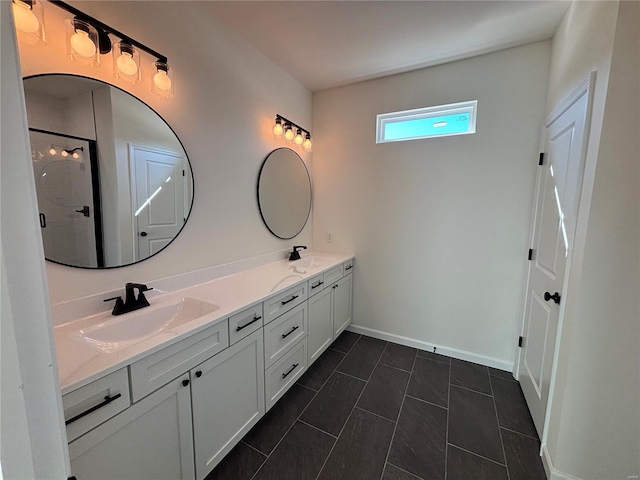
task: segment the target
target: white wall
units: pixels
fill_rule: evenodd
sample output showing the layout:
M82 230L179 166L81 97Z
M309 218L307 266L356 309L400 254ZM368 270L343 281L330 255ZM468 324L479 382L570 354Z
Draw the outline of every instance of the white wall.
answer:
M528 235L549 62L549 42L542 42L470 59L316 93L314 97L314 244L317 250L355 253L357 260L354 288L354 324L471 354L473 359L509 369L513 361L520 324ZM376 114L457 102L478 99L477 134L375 145ZM327 230L334 234L333 244L324 241Z
M560 350L545 442L548 458L554 470L552 478L566 478L554 475L568 474L581 479L623 479L640 474L640 313L640 164L638 160L640 113L640 38L638 32L640 9L636 2L613 2L575 2L554 38L549 87L550 109L592 70L597 70L597 80L579 223L566 303L566 311L560 339Z
M57 370L55 363L42 245L37 217L37 206L26 121L24 96L19 88L20 70L16 53L10 2L0 2L0 44L2 64L0 84L2 115L0 126L1 161L0 166L1 194L0 198L2 225L0 236L0 333L1 343L0 449L2 472L1 477L9 479L65 479L68 475L68 455Z
M262 222L256 200L257 177L262 162L270 151L282 145L282 141L273 138L271 132L275 114L279 113L304 126L311 126L311 93L220 22L199 13L198 2L161 1L153 2L74 2L74 6L163 53L175 69L175 98L161 99L150 92L151 58L143 55L143 83L137 87L118 81L112 76L111 56L103 56L101 68L84 67L67 60L61 21L68 15L46 1L45 7L48 46L42 47L20 46L23 75L51 72L74 73L97 78L117 85L149 104L171 125L183 143L193 168L195 181L195 200L190 219L180 236L163 252L151 259L134 266L104 271L81 270L47 263L51 299L54 303L100 292L121 288L126 281L144 281L288 248L294 243L272 236ZM311 245L311 220L294 242ZM312 155L301 152L303 158L308 164Z

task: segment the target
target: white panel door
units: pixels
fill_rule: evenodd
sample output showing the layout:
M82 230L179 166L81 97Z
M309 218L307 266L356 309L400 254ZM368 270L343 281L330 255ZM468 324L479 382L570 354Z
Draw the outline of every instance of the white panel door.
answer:
M326 349L333 342L333 289L326 289L309 299L308 338L308 363L309 367Z
M263 333L261 328L205 362L191 371L196 474L198 480L204 479L222 459L258 421L265 414L264 360Z
M177 153L146 147L132 145L129 150L132 161L132 182L134 230L134 238L136 261L145 258L156 253L166 246L177 234L183 226L185 219L185 182L183 174L184 170L184 157Z
M81 437L69 444L72 474L79 479L104 480L194 480L193 445L190 393L188 375L184 375L167 385Z
M334 332L334 338L337 338L347 326L351 323L352 317L352 275L347 275L341 279L332 287L334 294L334 318L333 322Z
M575 229L578 200L581 186L586 117L588 98L586 91L574 104L547 127L546 136L546 149L544 164L540 167L536 190L536 206L533 231L533 252L529 272L524 319L523 347L520 358L519 379L539 435L542 436L549 391L563 290L564 275Z

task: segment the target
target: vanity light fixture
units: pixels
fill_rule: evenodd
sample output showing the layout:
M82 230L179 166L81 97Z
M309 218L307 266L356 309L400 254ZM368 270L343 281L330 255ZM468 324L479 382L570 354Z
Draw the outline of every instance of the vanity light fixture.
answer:
M48 152L50 155L54 156L58 153L57 152L54 146L52 145Z
M301 146L307 151L310 152L312 147L310 131L305 129L293 122L277 114L274 121L273 132L274 136L278 137L283 135L285 140L288 142L292 142L296 145ZM294 132L294 127L296 128L295 133Z
M13 0L12 8L16 29L21 37L30 45L46 45L44 22L43 7L39 0Z
M141 70L140 51L144 52L155 58L154 66L156 71L151 80L151 91L164 98L173 97L174 91L173 71L169 66L165 56L70 5L60 0L48 0L48 2L72 14L73 18L66 20L67 54L69 58L84 65L96 67L100 66L100 56L113 52L113 74L117 78L133 84L141 84ZM44 22L43 7L39 0L13 0L13 13L17 31L37 38L40 45L45 45L44 36ZM117 37L118 41L112 46L111 37Z

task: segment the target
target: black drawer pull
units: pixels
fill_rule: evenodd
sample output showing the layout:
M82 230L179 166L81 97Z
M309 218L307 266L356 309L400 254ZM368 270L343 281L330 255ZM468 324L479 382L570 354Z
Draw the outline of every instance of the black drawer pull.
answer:
M347 267L346 266L345 270L349 270L353 268L353 265L351 265Z
M243 329L256 322L262 318L262 316L257 316L258 317L254 317L252 320L245 324L241 326L237 326L236 330L237 332L242 330Z
M294 326L289 332L285 334L282 334L282 338L284 339L285 338L291 334L300 327L298 326Z
M285 373L282 374L282 379L286 378L289 374L295 370L299 364L300 363L295 363L297 364L293 364L291 368Z
M186 379L182 381L182 385L185 387L189 385L190 381L187 379Z
M121 397L121 393L119 393L111 397L107 395L104 397L104 401L75 416L70 419L65 421L65 425L68 425L84 417L105 406L117 399Z
M314 289L324 284L324 282L320 281L316 284L311 286L312 289Z
M298 298L299 297L298 295L294 295L293 297L286 301L281 301L282 305L285 305Z
M195 374L196 377L199 378L202 376L202 371L196 371Z

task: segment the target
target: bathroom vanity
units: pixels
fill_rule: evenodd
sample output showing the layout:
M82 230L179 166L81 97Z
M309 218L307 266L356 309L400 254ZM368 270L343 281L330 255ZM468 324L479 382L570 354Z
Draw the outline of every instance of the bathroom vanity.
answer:
M117 317L106 312L62 323L54 328L58 357L72 473L78 479L204 479L222 459L301 376L351 322L353 256L309 254L294 262L280 260L150 298L151 307Z

